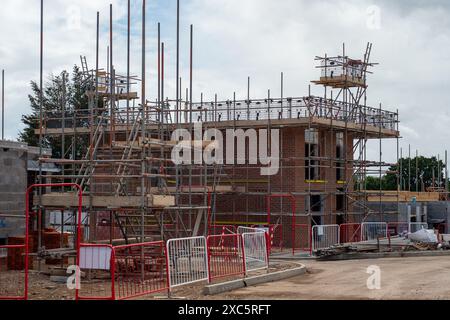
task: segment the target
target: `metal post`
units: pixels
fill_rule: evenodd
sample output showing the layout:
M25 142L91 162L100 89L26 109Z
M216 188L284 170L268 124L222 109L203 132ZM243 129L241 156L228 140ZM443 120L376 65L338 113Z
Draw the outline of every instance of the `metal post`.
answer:
M126 140L128 141L129 127L129 123L130 123L129 119L130 103L130 47L131 31L130 33L131 27L131 9L130 0L128 0L127 7L128 12L127 25L127 89L126 87L127 93L127 100L126 104L127 110L126 112L127 116Z
M113 7L111 3L110 5L110 35L109 33L110 41L110 77L110 124L111 128L110 137L110 145L112 145L112 142L115 141L114 132L114 125L115 119L114 121L115 114L114 116L115 94L115 89L114 84L115 78L114 74L113 53Z
M145 120L146 90L145 62L146 44L146 31L145 27L146 23L146 0L143 0L142 5L142 66L141 103L142 112L141 127L142 132L141 133L143 141L145 140ZM142 149L141 178L141 241L144 242L145 240L145 206L146 195L145 188L145 174L146 170L145 163L145 148Z
M445 183L446 199L448 196L448 189L449 191L448 186L448 154L446 149L445 152Z
M408 148L408 158L409 156L408 165L408 190L410 193L411 189L411 145L409 145Z
M281 72L281 119L283 119L283 106L284 90L284 74L285 73Z
M178 124L179 120L179 99L180 101L179 92L179 85L178 81L179 77L179 41L180 21L180 4L179 0L177 0L177 20L176 41L176 121Z
M40 108L39 125L39 158L42 158L43 150L43 89L43 53L44 55L43 49L44 43L43 39L44 35L43 24L44 15L43 13L44 9L43 0L41 0L41 10L40 41L40 81L39 104ZM41 248L42 244L42 236L41 232L42 226L39 222L38 225L38 248ZM38 190L39 200L39 212L41 212L42 200L42 189L41 186ZM39 172L38 183L42 185L42 164L39 160ZM39 263L38 270L41 271L41 261L39 258ZM25 245L28 246L28 243Z
M159 22L158 25L158 49L158 97L157 95L158 103L158 108L161 109L161 27Z
M419 154L417 149L416 151L416 178L415 176L416 184L416 192L419 192L418 182L419 170L418 165L419 167Z
M190 94L189 100L190 126L191 130L190 131L191 137L192 139L193 133L193 93L192 94L193 88L193 26L191 23L190 30L190 89L189 96ZM191 209L192 205L192 166L193 165L189 166L189 206ZM191 233L192 229L192 211L190 208L189 213L189 230Z
M248 77L247 90L247 120L250 120L250 77Z
M5 70L2 70L2 140L4 140L4 129L5 125L4 114L4 80Z

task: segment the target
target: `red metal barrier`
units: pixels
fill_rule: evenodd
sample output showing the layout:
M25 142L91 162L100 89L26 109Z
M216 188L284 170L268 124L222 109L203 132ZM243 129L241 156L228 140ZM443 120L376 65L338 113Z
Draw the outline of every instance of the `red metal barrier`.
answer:
M293 244L292 242L293 250L293 255L298 250L302 251L311 252L312 240L312 232L311 227L307 224L295 224L293 230L294 228Z
M72 187L77 188L81 191L79 193L80 199L79 214L81 219L81 212L82 194L81 189L78 185L74 184L34 184L27 188L25 198L25 244L16 246L3 246L4 249L13 250L20 250L24 256L23 277L23 296L22 294L15 296L3 295L0 291L0 299L5 300L28 300L28 286L29 278L30 258L29 254L30 248L30 232L29 227L30 223L30 194L35 188L58 187ZM17 283L21 283L22 275ZM39 216L40 219L40 213Z
M437 229L440 235L441 234L446 234L450 233L449 224L445 223L441 223L437 225Z
M281 253L283 250L284 245L283 236L283 226L281 225L273 225L271 226L270 227L269 234L270 240L268 244L271 251L275 248L280 250Z
M163 240L158 242L154 242L126 245L114 247L115 267L115 300L124 300L169 290L169 285L167 265L167 249Z
M133 244L113 247L109 245L81 244L80 251L80 267L81 271L84 275L80 281L80 287L76 299L79 300L123 300L130 299L163 291L169 290L166 247L164 241Z
M26 244L21 245L10 245L0 246L0 300L26 300L27 296L26 293L25 270L25 258Z
M340 227L340 243L351 243L360 242L361 240L361 224L357 223L348 223L346 224L341 224Z
M114 278L115 266L114 249L111 245L84 244L80 244L79 251L79 260L78 265L83 275L78 275L79 279L77 279L79 286L76 292L76 300L115 300L115 295Z
M267 198L267 222L268 220L267 224L271 226L271 209L272 199L277 198L286 198L290 200L292 213L292 241L295 242L296 234L296 198L291 194L281 194L277 195L268 195ZM295 254L295 246L293 243L292 249L293 255Z
M222 278L234 276L244 276L246 272L246 266L244 254L243 241L242 235L234 234L224 235L209 236L207 239L208 263L209 273L209 281Z

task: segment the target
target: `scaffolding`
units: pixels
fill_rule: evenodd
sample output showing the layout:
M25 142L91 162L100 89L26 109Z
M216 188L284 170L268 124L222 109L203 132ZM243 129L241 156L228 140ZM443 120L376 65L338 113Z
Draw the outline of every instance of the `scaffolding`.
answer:
M393 164L382 161L382 139L396 139L398 151L399 127L398 113L367 105L367 77L375 63L370 62L372 44L368 44L362 60L350 59L345 52L345 44L341 57L316 57L321 74L320 80L312 82L324 88L324 96L309 95L298 97L283 97L284 78L281 74L281 98L274 98L269 90L266 98L251 99L249 78L247 99L218 101L217 94L213 101L193 102L193 25L190 29L190 79L185 101L182 97L178 55L176 99L165 98L165 50L158 23L158 91L156 101L146 99L146 65L145 0L142 21L142 77L130 75L130 24L128 22L127 75L117 73L113 55L112 5L110 9L110 39L106 69L100 69L99 48L99 16L97 12L97 35L95 68L89 68L86 57L81 56L83 81L88 101L88 109L69 108L63 98L59 110L42 110L42 127L36 131L42 141L46 136L61 137L63 159L40 157L40 163L55 163L62 167L61 175L39 173L38 181L72 183L80 186L84 194L86 240L93 243L126 243L165 240L178 237L204 235L215 225L280 227L283 241L295 246L295 231L292 239L290 230L296 228L287 221L291 204L283 195L294 197L296 222L309 226L324 224L363 222L372 215L383 218L381 200L384 193L381 189L375 193L380 199L379 211L369 208L367 200L375 191L367 192L367 175L383 176ZM172 150L179 142L172 138L177 129L186 130L193 139L185 142L193 152L203 152L215 141L202 139L209 129L224 132L230 129L280 131L280 168L276 175L263 177L255 173L262 168L261 164L196 163L176 164L172 161ZM33 204L41 210L75 210L77 194L74 190L65 188L40 195ZM367 160L367 142L379 139L381 157L376 161ZM88 142L83 156L76 154L80 143ZM274 196L277 200L271 202L273 208L267 208L267 198ZM268 138L267 152L271 151L271 142ZM132 90L137 86L141 86L141 93ZM68 146L64 142L68 137L72 141ZM195 130L201 124L200 136ZM250 146L245 146L246 157Z

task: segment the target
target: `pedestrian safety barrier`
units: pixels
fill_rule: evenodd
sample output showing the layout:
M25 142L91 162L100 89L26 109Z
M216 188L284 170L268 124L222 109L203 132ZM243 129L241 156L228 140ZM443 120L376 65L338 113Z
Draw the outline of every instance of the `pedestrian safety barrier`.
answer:
M25 244L21 245L12 245L0 246L0 300L26 300L27 296L26 287L25 258Z
M346 224L342 224L341 223L339 232L340 234L340 243L353 243L360 242L361 240L361 224L357 223L348 223Z
M170 288L172 288L184 285L209 280L208 268L207 245L206 237L191 237L193 238L172 239L167 242L167 246L169 283Z
M332 246L340 243L339 234L339 225L317 225L312 227L312 246L311 251L313 253L318 250L330 248Z
M283 226L279 224L277 225L271 225L269 228L269 241L268 245L270 249L270 253L272 250L277 249L281 252L283 251L284 244L283 233Z
M246 271L246 266L244 254L243 236L236 234L229 234L227 235L223 235L209 236L207 239L208 259L209 275L209 281L222 278L240 275L245 275Z
M388 224L384 222L366 222L361 224L362 232L362 237L361 241L367 241L376 240L379 238L387 238L388 234Z
M141 243L114 247L114 260L115 266L114 270L115 292L115 300L121 300L128 299L169 290L169 282L167 268L167 250L164 241Z
M292 247L293 245L293 254L298 251L305 252L310 252L311 250L311 244L312 230L308 224L296 224L294 227L294 237L292 241L293 242Z
M246 272L264 269L268 269L269 265L269 261L267 245L267 237L265 232L254 232L252 233L245 233L242 235L243 239L243 247L245 259L246 267Z
M405 235L409 233L410 227L408 222L391 222L389 223L388 224L388 234L391 236L396 236Z
M70 283L74 285L76 289L76 300L114 300L115 298L114 268L115 268L114 248L110 245L92 244L80 244L78 256L78 263L79 269L70 270L72 274ZM106 281L101 282L101 279L109 279Z

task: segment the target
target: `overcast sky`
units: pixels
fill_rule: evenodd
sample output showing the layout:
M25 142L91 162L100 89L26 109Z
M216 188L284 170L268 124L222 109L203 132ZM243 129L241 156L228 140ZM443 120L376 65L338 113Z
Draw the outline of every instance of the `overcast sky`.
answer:
M447 128L450 118L450 61L447 57L450 51L450 0L381 1L355 1L247 0L182 0L181 49L181 77L188 78L189 36L189 24L194 24L195 53L194 62L194 96L197 101L203 91L206 100L212 99L215 92L223 99L230 98L235 90L238 97L245 98L247 75L252 77L251 94L253 98L265 97L269 88L278 97L280 90L280 71L285 73L285 96L306 96L310 81L320 77L313 60L316 55L340 55L344 41L349 56L362 59L367 41L373 43L372 61L380 63L369 78L368 105L377 106L382 102L383 108L400 113L401 145L406 151L409 144L424 155L443 154L448 145L450 134ZM116 69L121 73L126 71L126 0L45 0L45 46L44 71L46 76L72 69L73 64L79 64L79 55L85 55L91 68L94 64L96 11L101 11L101 50L102 66L106 67L106 48L108 44L109 2L114 4L114 52ZM21 115L30 112L28 98L30 80L39 80L39 0L2 0L0 14L0 69L6 69L6 138L16 139L21 127ZM156 28L158 20L162 25L162 33L167 49L167 92L174 97L175 19L175 0L147 0L147 57L148 97L156 96ZM132 0L133 37L132 42L132 73L140 74L140 35L141 0ZM396 157L396 141L383 142L384 159L393 162ZM377 144L372 144L369 154L373 159L378 157ZM313 87L313 94L322 94L323 89Z

